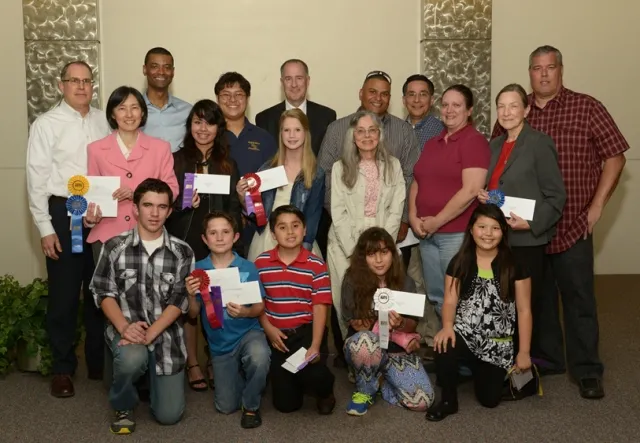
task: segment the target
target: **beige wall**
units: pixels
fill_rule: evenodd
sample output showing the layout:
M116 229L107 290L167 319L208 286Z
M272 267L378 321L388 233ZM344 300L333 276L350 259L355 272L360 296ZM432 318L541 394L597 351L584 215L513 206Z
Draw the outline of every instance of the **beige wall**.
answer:
M534 1L493 0L492 73L492 85L493 97L507 83L518 82L530 90L527 70L529 53L538 46L549 43L563 52L564 72L564 83L569 88L592 95L601 101L611 113L632 148L627 154L627 163L620 183L595 231L596 261L596 274L623 274L640 273L640 235L636 234L640 215L640 126L637 122L637 105L640 101L640 89L636 86L640 71L640 27L636 24L640 14L640 4L623 0L611 0L605 6L601 0L538 0ZM495 122L495 106L492 115Z
M418 0L328 0L304 3L297 0L198 1L194 0L102 0L101 23L103 90L106 94L123 83L142 88L144 84L141 67L145 51L152 46L165 46L175 53L177 66L174 93L190 101L213 96L213 84L222 71L237 70L248 76L254 89L249 117L280 99L278 68L282 60L293 56L305 59L311 67L311 98L336 108L339 115L346 115L358 106L357 92L366 73L373 69L385 69L394 79L391 111L399 116L402 112L400 90L403 80L419 68L420 6ZM640 92L625 85L634 85L640 69L636 55L640 48L640 33L635 23L640 7L621 0L612 0L605 9L596 0L540 0L533 2L522 0L493 0L493 91L514 80L527 86L527 55L536 46L546 43L558 46L565 55L565 80L569 87L592 94L606 104L632 146L639 146L640 125L634 124L636 103L640 101ZM27 135L24 60L21 5L20 0L4 0L0 19L0 49L3 55L3 106L0 110L0 125L4 146L0 162L0 185L5 191L5 227L0 232L0 274L11 273L24 281L45 273L38 240L28 211L25 188L24 165ZM632 149L621 184L597 229L597 273L640 273L640 236L634 234L640 212L640 150ZM380 37L371 34L378 25L385 30ZM557 18L547 16L554 10Z

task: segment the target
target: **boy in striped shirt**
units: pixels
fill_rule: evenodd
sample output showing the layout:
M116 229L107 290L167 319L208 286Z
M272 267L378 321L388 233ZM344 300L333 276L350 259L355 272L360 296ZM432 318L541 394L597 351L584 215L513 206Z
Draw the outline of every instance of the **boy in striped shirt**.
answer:
M266 295L264 302L265 310L260 321L272 349L270 373L274 408L282 412L294 412L302 407L304 393L315 395L319 414L331 414L335 406L335 398L333 394L334 376L326 365L326 358L328 351L326 321L328 310L332 301L328 271L324 262L302 246L305 230L305 219L303 213L292 204L276 208L269 217L269 227L278 244L274 249L261 254L255 261ZM295 374L282 367L283 362L302 347L307 348L306 357L319 355Z

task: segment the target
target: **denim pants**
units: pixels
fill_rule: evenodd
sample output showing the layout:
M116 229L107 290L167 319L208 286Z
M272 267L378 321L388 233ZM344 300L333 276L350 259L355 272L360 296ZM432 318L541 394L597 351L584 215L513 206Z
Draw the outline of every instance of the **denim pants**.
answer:
M155 354L143 345L133 344L117 346L121 338L117 333L113 341L109 343L113 356L113 380L109 394L109 400L112 408L117 411L132 411L138 402L138 396L135 383L148 369L150 380L150 408L155 419L161 424L168 425L177 423L182 417L185 407L185 381L184 370L172 375L157 375Z
M440 318L444 297L444 281L447 268L451 260L459 250L464 237L464 233L435 233L430 237L421 240L419 245L423 266L423 274L427 290L427 296L430 302L435 305L436 312Z
M223 355L216 356L212 355L212 364L216 386L214 397L215 406L218 411L225 414L230 414L242 408L253 412L260 408L261 400L270 366L270 358L271 352L266 340L264 332L260 330L250 330L244 336L233 351Z

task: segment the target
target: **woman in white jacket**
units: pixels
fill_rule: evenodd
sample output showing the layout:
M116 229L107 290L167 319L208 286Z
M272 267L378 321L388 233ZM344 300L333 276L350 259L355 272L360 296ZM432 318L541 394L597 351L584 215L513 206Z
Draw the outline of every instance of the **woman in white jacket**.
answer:
M333 221L328 235L327 262L330 274L333 303L340 319L341 308L341 287L344 274L349 265L349 258L361 233L369 227L376 226L386 229L392 237L396 238L400 227L406 194L406 190L400 162L387 151L384 140L384 130L380 118L374 113L362 110L353 115L347 132L341 159L334 164L331 171L331 214ZM341 333L344 338L347 331L347 325L340 320Z

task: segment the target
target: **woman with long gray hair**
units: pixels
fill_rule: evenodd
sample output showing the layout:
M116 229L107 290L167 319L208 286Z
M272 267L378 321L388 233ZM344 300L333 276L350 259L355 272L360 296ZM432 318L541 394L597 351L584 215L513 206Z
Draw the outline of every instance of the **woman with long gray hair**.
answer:
M330 183L326 192L331 192L331 211L333 223L329 231L327 253L327 262L330 274L333 302L340 319L341 316L341 286L344 274L349 265L349 258L361 233L369 227L376 226L386 229L393 238L397 236L400 226L406 195L404 178L399 160L389 154L385 146L383 125L379 117L374 113L362 110L356 113L351 120L345 139L342 157L333 165ZM340 325L342 336L346 336L347 326L341 318Z

